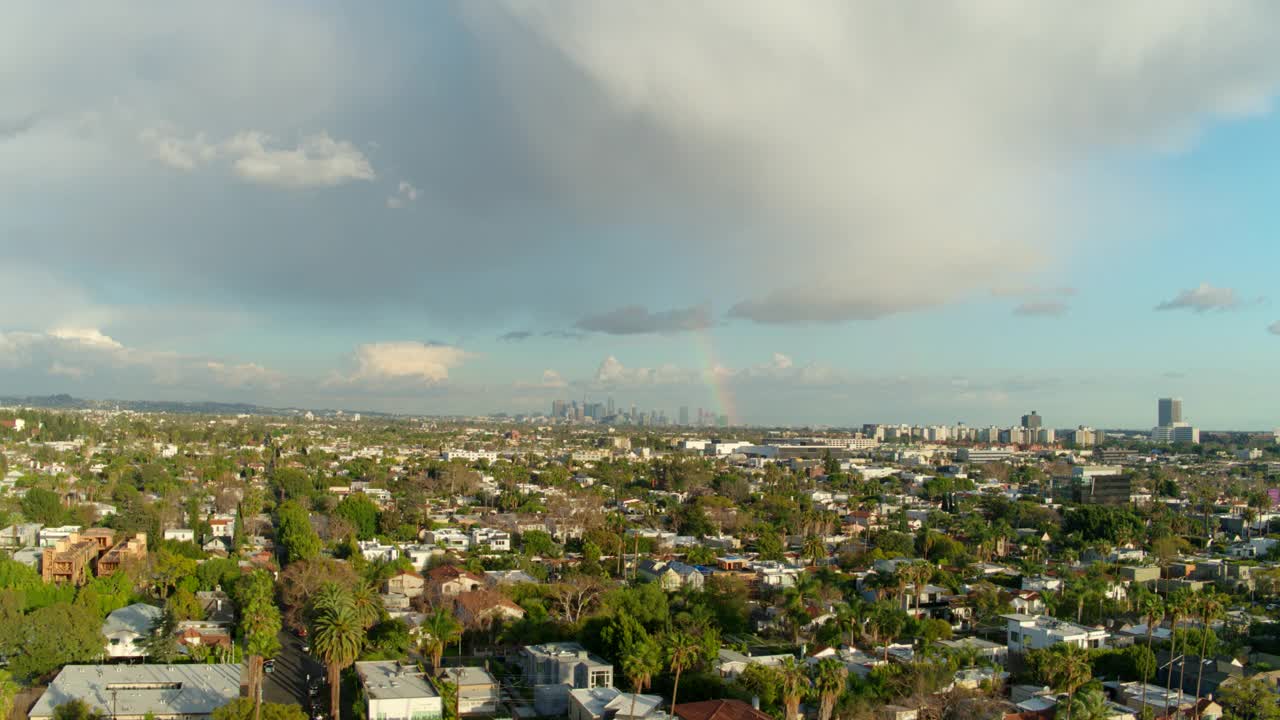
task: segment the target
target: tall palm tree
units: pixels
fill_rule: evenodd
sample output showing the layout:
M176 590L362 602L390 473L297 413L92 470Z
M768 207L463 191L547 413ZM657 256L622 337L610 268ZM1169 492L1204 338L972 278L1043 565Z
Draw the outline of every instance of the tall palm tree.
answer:
M819 720L830 720L836 701L845 689L849 670L835 658L825 658L818 663L815 673L814 685L819 694Z
M1225 611L1226 604L1222 596L1210 589L1200 597L1197 606L1197 611L1202 624L1202 641L1198 666L1196 699L1197 703L1196 717L1199 718L1201 712L1199 703L1207 646L1211 622L1221 617Z
M700 659L703 648L696 638L684 631L675 631L666 636L666 651L668 666L670 670L674 675L671 704L671 711L674 716L678 695L679 685L682 672L696 665Z
M1170 692L1173 672L1173 662L1179 655L1177 632L1177 626L1179 622L1189 617L1193 612L1192 599L1185 591L1179 590L1170 595L1166 603L1166 610L1170 618L1171 634L1170 661L1167 672L1166 693ZM1179 699L1185 686L1185 664L1186 639L1184 635L1181 650L1182 658L1180 662Z
M433 674L440 670L442 656L446 647L460 637L462 630L461 626L451 613L443 608L438 608L424 619L421 625L422 639L420 648L423 654L430 656Z
M657 645L651 640L647 640L636 645L622 660L622 668L624 673L632 683L633 691L630 713L634 718L636 700L638 695L648 688L654 675L661 671L661 652Z
M910 571L910 576L912 577L916 606L916 614L918 617L920 610L921 598L924 591L925 585L933 576L934 568L932 564L927 561L919 561L911 564Z
M810 680L803 667L793 658L789 657L784 659L777 667L780 687L785 709L785 720L798 720L800 702L810 684Z
M1139 608L1145 622L1146 632L1147 649L1151 651L1154 627L1163 619L1165 612L1164 604L1160 597L1145 591L1139 601ZM1142 707L1146 708L1147 690L1149 678L1143 678Z
M313 620L312 646L318 657L326 666L331 695L331 718L340 718L340 690L341 672L357 659L364 643L366 630L349 600L337 606L320 611Z

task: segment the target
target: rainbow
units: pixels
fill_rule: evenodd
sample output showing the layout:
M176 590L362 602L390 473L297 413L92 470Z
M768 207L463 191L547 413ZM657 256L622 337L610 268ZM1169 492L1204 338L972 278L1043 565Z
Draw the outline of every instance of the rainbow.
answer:
M702 365L706 368L702 374L710 392L713 412L727 417L730 426L738 424L736 404L728 376L718 359L710 328L704 328L693 333L696 348L701 356Z

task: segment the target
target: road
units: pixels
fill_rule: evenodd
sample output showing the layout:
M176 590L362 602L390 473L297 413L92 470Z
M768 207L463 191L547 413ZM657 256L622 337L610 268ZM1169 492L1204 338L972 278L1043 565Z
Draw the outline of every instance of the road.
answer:
M276 656L273 672L266 674L263 691L264 702L299 705L305 710L309 708L308 687L308 674L311 680L324 678L324 667L301 650L304 642L288 631L282 631L278 637L282 649ZM326 690L321 699L327 710L328 695Z

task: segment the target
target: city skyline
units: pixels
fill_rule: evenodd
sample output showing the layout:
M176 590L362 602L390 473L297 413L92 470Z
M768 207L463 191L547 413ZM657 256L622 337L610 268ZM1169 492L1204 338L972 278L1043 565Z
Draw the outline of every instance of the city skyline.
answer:
M898 21L868 6L762 5L749 14L727 1L652 9L651 22L637 23L627 10L566 1L539 13L518 5L388 3L372 8L266 2L237 8L156 6L139 13L89 5L70 15L20 3L0 10L0 38L17 73L0 79L0 210L0 393L347 408L440 415L538 411L560 396L614 393L649 408L703 407L735 424L843 424L867 420L1004 425L1037 407L1058 426L1150 427L1150 398L1184 397L1200 428L1267 428L1280 425L1280 324L1271 269L1280 263L1270 188L1280 181L1280 121L1273 109L1280 81L1271 28L1280 26L1280 9L1267 3L1187 4L1154 24L1148 12L1049 6L984 11L958 4ZM1203 36L1234 38L1207 48Z

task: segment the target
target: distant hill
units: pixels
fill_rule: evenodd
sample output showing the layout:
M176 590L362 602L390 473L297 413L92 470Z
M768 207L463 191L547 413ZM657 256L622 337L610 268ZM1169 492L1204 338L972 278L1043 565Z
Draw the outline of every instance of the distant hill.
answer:
M141 412L182 414L291 416L306 413L308 409L290 408L270 408L247 403L232 403L205 401L195 402L131 400L98 400L78 398L66 394L43 396L0 396L0 406L21 406L45 409L89 409L106 410L117 409ZM374 417L395 417L391 414L373 411L346 411ZM318 415L332 415L335 409L310 410Z

